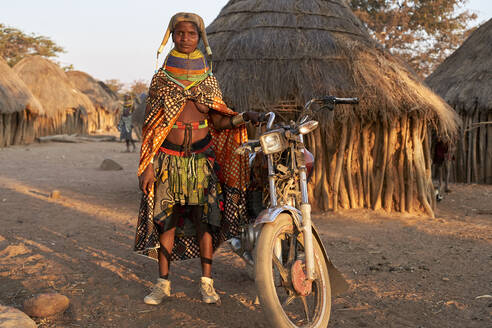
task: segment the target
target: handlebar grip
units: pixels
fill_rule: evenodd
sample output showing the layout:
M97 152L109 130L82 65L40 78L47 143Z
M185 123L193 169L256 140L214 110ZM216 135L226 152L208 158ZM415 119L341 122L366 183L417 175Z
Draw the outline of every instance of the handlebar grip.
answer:
M338 104L358 104L359 102L359 98L355 97L356 98L335 98L335 103Z
M338 98L334 96L326 96L320 99L322 103L329 106L331 105L332 106L338 104L358 104L359 102L359 98Z
M359 98L335 98L335 104L358 104L359 102Z

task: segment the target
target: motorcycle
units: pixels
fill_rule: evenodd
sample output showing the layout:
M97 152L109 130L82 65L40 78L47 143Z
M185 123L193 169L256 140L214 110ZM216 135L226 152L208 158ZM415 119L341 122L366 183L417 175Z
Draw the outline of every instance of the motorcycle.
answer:
M260 303L272 327L317 327L324 328L328 326L331 310L331 297L340 294L348 288L348 284L331 262L318 232L311 219L311 207L308 197L308 176L314 165L314 156L305 148L304 136L318 128L318 122L309 118L318 111L325 108L333 110L337 104L358 104L358 98L339 98L330 96L317 99L312 99L306 103L297 121L292 121L287 125L273 125L276 115L272 112L267 113L266 131L261 134L258 140L252 140L240 146L235 152L242 154L250 153L250 166L256 161L266 159L268 186L265 197L251 197L268 207L260 212L253 223L242 228L240 237L230 240L231 248L254 268L254 278ZM311 109L314 104L320 105L317 111Z

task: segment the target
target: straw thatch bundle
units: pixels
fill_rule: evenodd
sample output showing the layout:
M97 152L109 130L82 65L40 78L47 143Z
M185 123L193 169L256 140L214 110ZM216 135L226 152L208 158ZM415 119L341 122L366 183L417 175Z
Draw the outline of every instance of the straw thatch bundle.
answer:
M43 107L20 78L14 72L2 58L0 58L0 147L3 147L16 144L26 144L32 142L35 137L35 130L34 125L38 116L44 113Z
M93 132L97 130L103 130L108 131L116 126L116 121L120 106L118 99L112 94L107 92L105 88L96 80L85 72L77 71L68 71L66 74L74 87L89 97L95 107L95 111L93 115L89 117L89 122L93 124L89 127L89 131Z
M443 138L450 138L456 131L459 119L449 106L422 83L406 66L384 51L371 39L361 23L342 0L318 1L273 0L269 1L230 0L207 30L214 57L214 71L220 82L226 101L238 111L257 109L266 111L276 109L279 113L296 112L310 98L331 94L341 97L360 96L360 106L340 106L334 115L321 117L321 128L308 139L316 158L315 171L310 189L311 197L317 207L323 210L327 209L367 207L403 211L424 210L433 216L434 195L430 172L431 162L427 127L435 127Z
M40 56L33 56L25 58L14 66L14 70L25 83L40 102L45 110L45 116L39 119L38 131L38 135L82 133L87 133L88 127L88 116L95 111L94 107L88 97L73 87L70 81L62 69L50 61Z
M492 183L492 51L492 19L480 26L451 56L449 56L425 81L456 110L462 118L463 123L456 149L454 167L454 181L465 182Z

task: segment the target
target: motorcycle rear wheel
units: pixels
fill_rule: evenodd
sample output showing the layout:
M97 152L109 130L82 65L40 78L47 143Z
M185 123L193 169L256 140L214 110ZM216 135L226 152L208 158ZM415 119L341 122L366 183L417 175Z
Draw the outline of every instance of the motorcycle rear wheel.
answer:
M284 213L279 215L274 223L268 223L263 226L256 246L255 279L258 295L266 317L272 327L291 328L299 327L312 328L316 327L323 328L327 327L330 318L331 308L331 290L327 265L320 246L316 238L313 238L313 242L315 270L315 275L310 294L303 296L294 289L292 282L292 265L297 260L303 261L304 248L302 234L298 231L290 215ZM289 252L290 248L295 251Z

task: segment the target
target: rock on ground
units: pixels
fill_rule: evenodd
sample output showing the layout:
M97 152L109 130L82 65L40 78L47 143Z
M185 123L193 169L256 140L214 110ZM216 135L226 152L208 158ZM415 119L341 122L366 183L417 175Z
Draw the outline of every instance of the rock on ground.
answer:
M66 296L56 293L46 293L37 295L29 299L24 302L24 311L29 315L35 317L47 317L63 312L68 308L69 304L69 300Z
M121 165L114 161L110 159L104 159L100 166L100 169L110 171L123 170L123 168Z
M35 322L27 315L21 311L17 309L12 307L4 306L0 305L0 328L36 328L37 326Z

